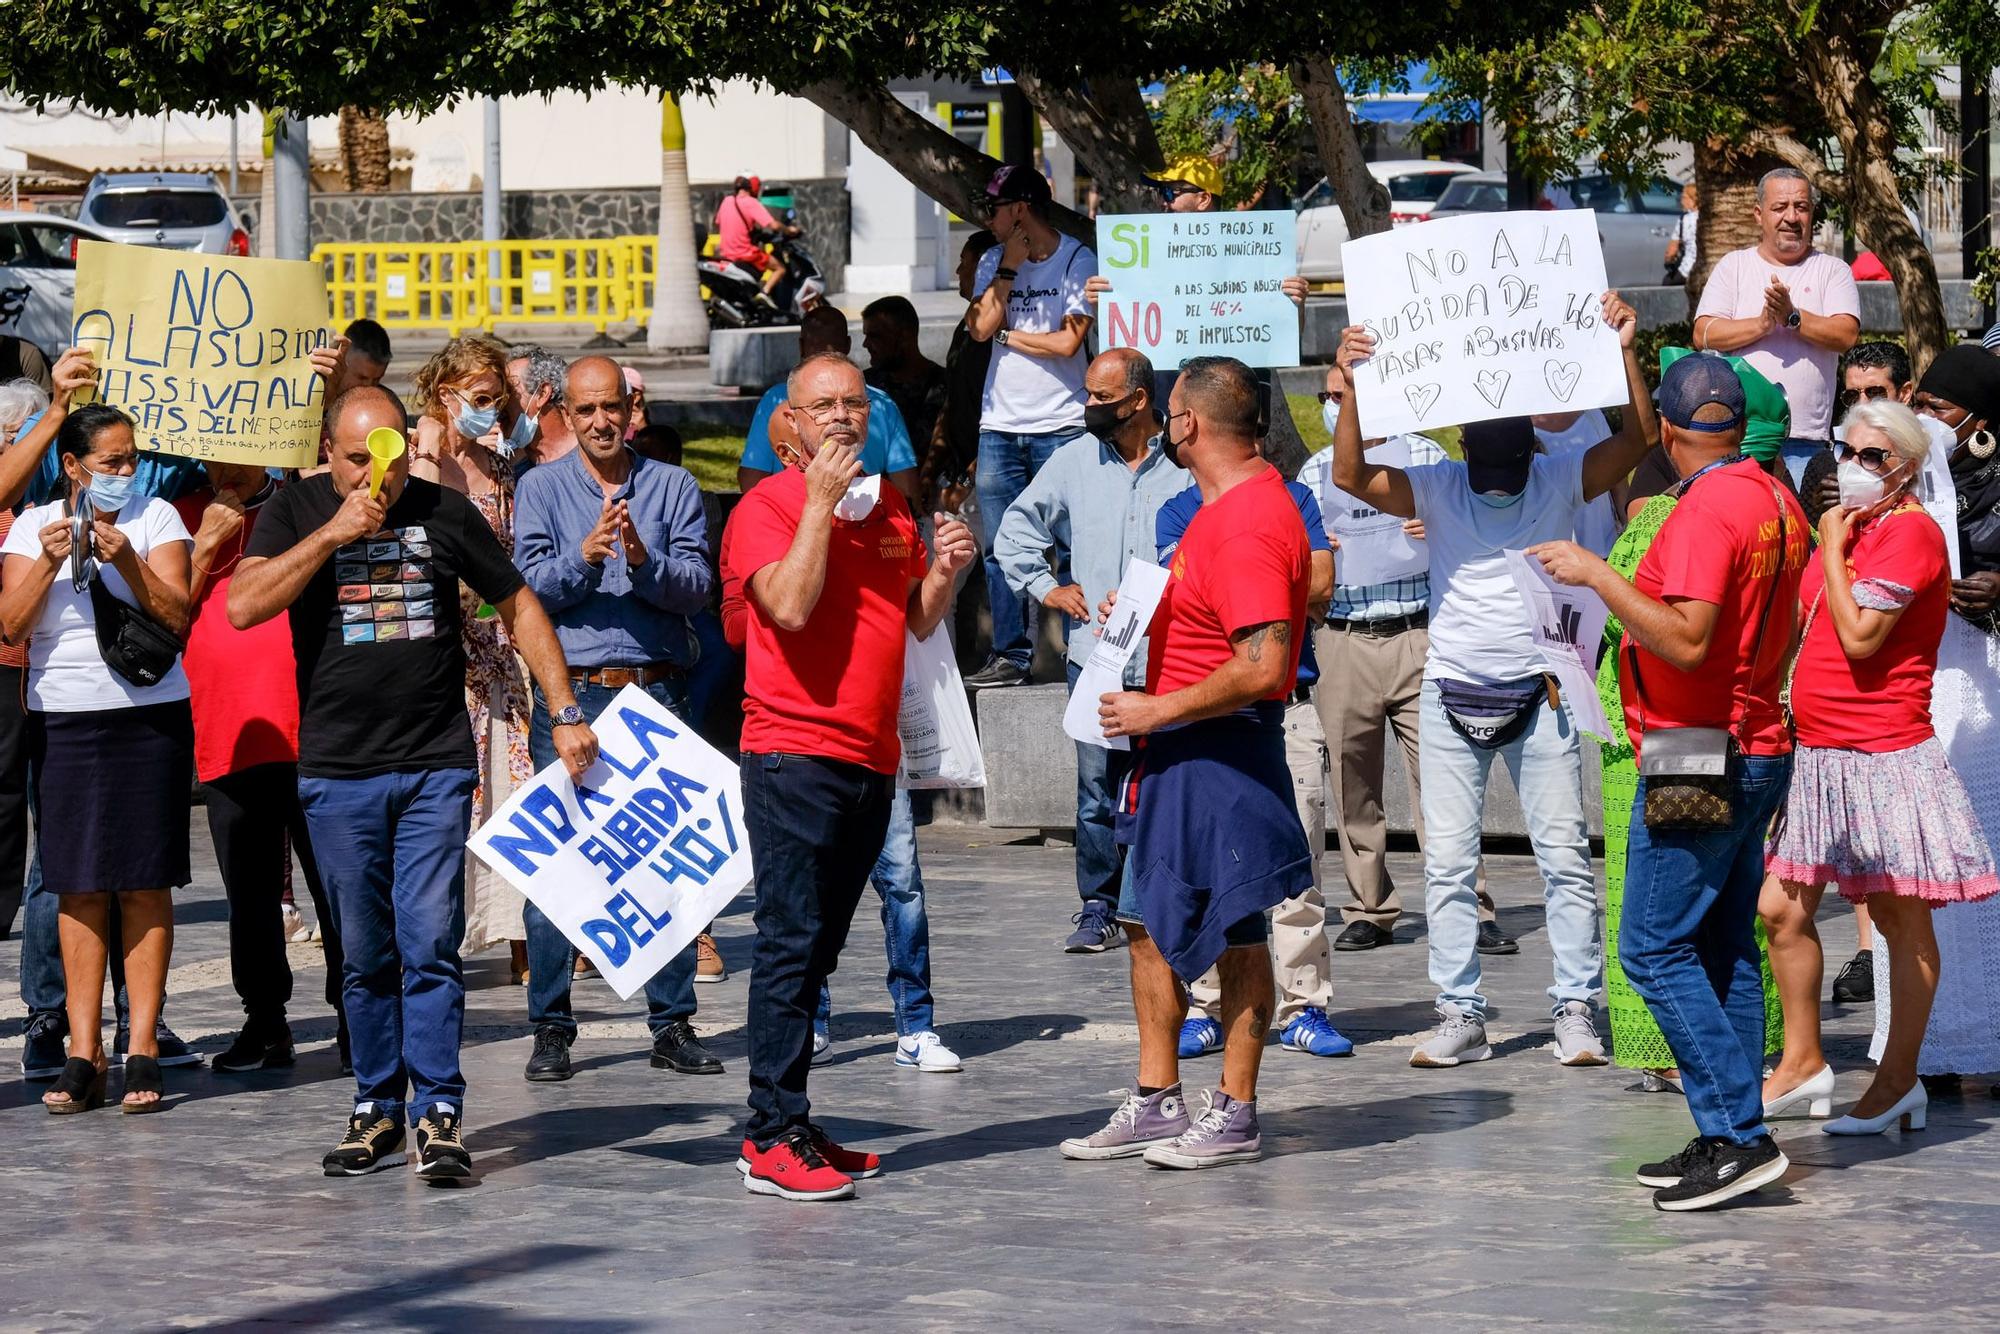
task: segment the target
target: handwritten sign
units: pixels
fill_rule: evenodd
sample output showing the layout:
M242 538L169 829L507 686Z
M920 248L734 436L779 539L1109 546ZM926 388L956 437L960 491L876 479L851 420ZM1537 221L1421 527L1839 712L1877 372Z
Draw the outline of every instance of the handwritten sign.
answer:
M1064 714L1064 731L1073 739L1111 749L1130 750L1130 737L1106 737L1103 733L1099 710L1102 695L1124 691L1124 669L1156 612L1168 579L1167 569L1151 562L1133 559L1126 566L1110 616L1081 668Z
M1575 726L1582 731L1606 740L1612 736L1596 688L1596 661L1609 612L1601 597L1587 588L1560 584L1551 579L1539 561L1520 550L1506 550L1507 567L1520 595L1534 642L1556 680Z
M524 894L599 970L619 996L629 998L692 941L751 880L752 866L743 823L738 769L644 690L628 684L593 722L601 747L600 760L574 784L560 762L543 770L515 793L467 842L471 851Z
M1296 217L1286 210L1193 214L1101 215L1097 220L1099 271L1113 286L1099 301L1099 324L1104 348L1135 347L1159 369L1173 369L1194 356L1227 355L1252 366L1295 366L1299 360L1299 310L1281 290L1282 280L1297 273L1295 254Z
M1593 211L1561 210L1454 216L1346 242L1342 249L1350 321L1366 326L1377 340L1374 355L1357 370L1357 394L1364 436L1371 438L1494 418L1569 411L1625 403L1627 388L1616 332L1601 323L1599 302L1607 282Z
M95 397L132 415L140 450L261 466L310 467L318 460L323 383L309 365L310 352L329 341L324 270L316 263L228 257L79 240L72 343L93 352L99 372Z

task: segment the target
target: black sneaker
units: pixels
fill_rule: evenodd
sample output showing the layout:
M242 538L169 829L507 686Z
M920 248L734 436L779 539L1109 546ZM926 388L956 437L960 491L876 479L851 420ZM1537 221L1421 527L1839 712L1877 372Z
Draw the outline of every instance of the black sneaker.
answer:
M1872 951L1865 950L1856 953L1846 964L1835 978L1832 989L1832 998L1835 1003L1850 1004L1873 1002L1875 995Z
M1640 1184L1656 1188L1663 1188L1677 1185L1695 1163L1707 1154L1709 1141L1697 1135L1679 1152L1664 1160L1639 1165L1636 1172L1636 1178Z
M200 1065L202 1056L193 1050L168 1027L162 1017L156 1024L157 1065L164 1067ZM111 1064L122 1064L128 1051L129 1033L121 1027L115 1035Z
M1481 955L1510 955L1519 953L1519 946L1515 939L1504 934L1495 922L1483 921L1479 923L1476 950Z
M66 1060L65 1040L67 1032L66 1017L59 1012L32 1014L24 1027L21 1072L24 1079L39 1082L53 1081L62 1074Z
M289 1026L281 1021L274 1026L246 1024L227 1050L214 1058L212 1065L216 1071L238 1073L292 1067L295 1063L295 1053Z
M1392 932L1366 920L1357 920L1347 925L1334 940L1333 948L1340 951L1358 951L1367 950L1391 944L1393 940Z
M561 1082L570 1079L573 1073L569 1056L570 1036L560 1027L553 1024L542 1024L535 1030L533 1051L525 1067L525 1078L531 1082Z
M963 683L966 688L972 690L1017 686L1027 683L1029 676L1027 669L1004 657L994 657L976 672L964 678Z
M670 1020L655 1040L650 1063L655 1069L670 1069L683 1074L720 1074L724 1072L724 1065L701 1045L690 1023L684 1019Z
M460 1115L447 1111L435 1110L418 1123L415 1134L418 1163L415 1174L423 1179L433 1181L462 1179L470 1176L472 1159L460 1138Z
M323 1174L329 1177L347 1177L364 1175L407 1162L404 1128L396 1121L380 1114L371 1107L356 1110L350 1119L346 1134L337 1146L326 1154L322 1161Z
M1789 1161L1767 1133L1746 1146L1712 1140L1699 1161L1691 1164L1678 1183L1655 1192L1654 1206L1661 1211L1680 1212L1708 1209L1778 1180L1790 1166Z

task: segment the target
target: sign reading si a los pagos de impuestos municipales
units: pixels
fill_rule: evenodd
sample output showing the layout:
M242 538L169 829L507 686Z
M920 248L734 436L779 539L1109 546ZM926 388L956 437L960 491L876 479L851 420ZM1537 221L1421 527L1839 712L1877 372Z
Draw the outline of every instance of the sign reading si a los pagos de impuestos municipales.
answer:
M1289 367L1299 361L1299 310L1281 289L1284 279L1296 273L1295 250L1296 217L1288 211L1102 215L1096 220L1099 272L1113 287L1099 298L1100 331L1105 349L1131 347L1145 354L1157 369L1172 369L1197 356L1228 356L1256 367Z
M317 263L215 256L106 242L79 241L72 343L93 353L98 372L95 398L133 416L137 448L166 454L268 467L312 467L318 460L324 384L311 368L309 354L330 340L324 270Z

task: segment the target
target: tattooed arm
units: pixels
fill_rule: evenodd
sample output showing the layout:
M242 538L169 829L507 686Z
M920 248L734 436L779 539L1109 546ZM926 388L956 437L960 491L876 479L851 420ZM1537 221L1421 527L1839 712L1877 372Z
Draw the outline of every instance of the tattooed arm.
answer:
M1169 726L1227 715L1281 691L1292 669L1292 628L1289 621L1274 621L1241 629L1232 636L1232 658L1203 680L1161 696L1127 691L1102 696L1100 715L1105 736L1145 734Z

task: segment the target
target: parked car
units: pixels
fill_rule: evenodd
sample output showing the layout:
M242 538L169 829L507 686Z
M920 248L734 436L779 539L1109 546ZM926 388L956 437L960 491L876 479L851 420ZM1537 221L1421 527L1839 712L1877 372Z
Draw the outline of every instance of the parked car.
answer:
M1301 275L1315 281L1333 281L1343 278L1340 250L1349 233L1329 182L1323 178L1297 202L1297 250ZM1477 169L1460 162L1428 160L1393 160L1367 163L1370 173L1387 187L1390 195L1392 225L1404 225L1425 219L1450 181Z
M1680 212L1680 183L1657 177L1638 189L1621 186L1609 175L1593 174L1544 188L1539 208L1589 208L1595 210L1608 281L1612 287L1655 285L1662 279L1666 244L1675 232ZM1505 211L1508 197L1506 175L1500 172L1479 172L1454 177L1429 215L1433 219L1479 212Z
M19 336L40 348L52 364L70 342L75 291L76 240L110 241L111 236L65 218L43 213L0 212L0 333Z
M127 243L211 254L246 256L250 254L250 236L212 174L154 173L97 174L88 185L79 214L80 220L103 231L109 239Z

